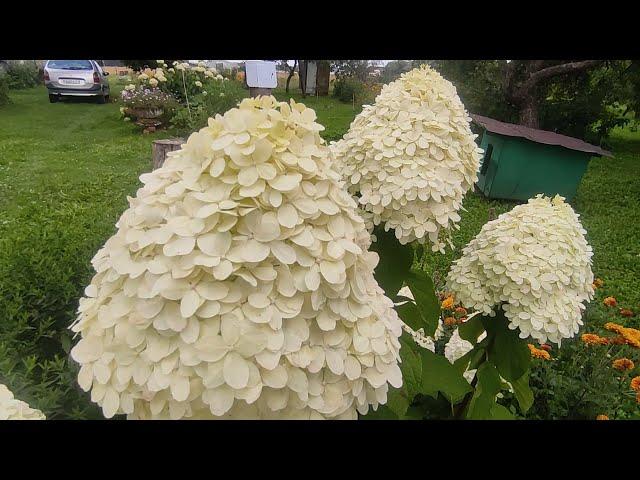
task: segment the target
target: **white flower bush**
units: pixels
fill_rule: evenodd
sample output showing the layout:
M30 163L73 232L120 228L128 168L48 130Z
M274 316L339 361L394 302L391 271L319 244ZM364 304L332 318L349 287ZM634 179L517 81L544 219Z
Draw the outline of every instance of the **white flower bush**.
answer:
M416 240L420 243L430 242L433 251L444 251L443 239L450 228L456 227L463 198L475 183L482 151L474 141L476 136L470 130L470 119L452 84L431 68L423 66L402 75L398 80L384 86L374 105L365 107L355 119L343 139L330 145L339 171L342 175L351 194L360 194L359 201L370 230L375 225L383 224L386 231L393 228L400 243L406 244Z
M45 415L40 410L32 408L25 402L14 398L14 394L4 385L0 383L0 420L46 420Z
M480 232L463 250L462 257L453 263L447 278L447 287L463 305L493 316L496 308L502 304L511 329L519 329L520 338L531 337L541 343L549 341L560 344L562 339L573 337L579 330L585 305L594 295L591 265L592 249L587 243L584 230L577 215L563 197L556 196L552 199L539 195L484 225Z
M386 402L388 388L402 386L399 356L401 325L390 301L372 276L379 256L367 250L371 239L350 195L342 189L338 174L331 168L329 151L320 136L315 111L297 103L278 103L272 96L243 100L238 107L208 120L210 125L191 135L181 150L171 153L163 167L140 177L144 184L117 223L118 230L92 260L96 273L81 300L78 318L71 328L82 336L70 354L81 366L78 381L108 417L125 413L131 419L282 418L313 419L317 418L352 419Z

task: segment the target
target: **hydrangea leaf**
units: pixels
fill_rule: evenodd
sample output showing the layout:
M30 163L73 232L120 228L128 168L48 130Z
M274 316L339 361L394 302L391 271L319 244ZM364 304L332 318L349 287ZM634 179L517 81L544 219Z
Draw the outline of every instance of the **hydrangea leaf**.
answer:
M396 238L392 231L386 232L378 227L375 231L376 241L371 245L370 249L378 253L380 259L375 271L375 277L379 284L383 289L388 297L392 298L397 294L410 271L414 257L413 250L410 245L401 245Z
M423 272L419 271L411 271L407 277L406 282L412 292L422 320L422 327L427 336L433 336L438 326L440 307L435 291L433 281L430 276Z
M455 404L462 400L466 394L472 391L472 388L455 366L451 364L445 357L436 354L428 350L424 349L421 353L422 361L422 394L436 398L439 391L448 399L450 403Z
M515 396L522 412L527 412L533 404L534 398L533 393L529 385L529 372L527 372L517 380L510 382L513 388Z
M499 313L496 317L483 317L483 324L492 340L489 345L488 350L488 355L490 360L496 367L500 375L510 382L512 382L522 377L529 370L531 362L531 355L526 343L520 338L517 330L512 330L508 328L508 321Z
M471 419L490 419L494 417L492 411L496 405L495 399L502 387L502 383L498 372L494 365L490 362L484 362L479 367L476 374L477 381L473 396L470 401L466 414L466 418Z
M480 315L476 315L476 316L467 321L463 323L458 327L458 331L461 338L474 344L476 343L478 338L485 329Z
M411 399L421 391L423 370L422 369L422 361L420 354L419 348L406 332L400 338L401 345L400 356L402 361L400 365L403 375L403 388Z

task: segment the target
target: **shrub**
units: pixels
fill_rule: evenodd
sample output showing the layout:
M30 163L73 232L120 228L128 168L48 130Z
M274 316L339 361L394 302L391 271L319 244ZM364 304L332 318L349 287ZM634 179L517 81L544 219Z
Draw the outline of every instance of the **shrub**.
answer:
M18 63L14 63L9 66L7 73L9 80L9 89L23 89L35 87L40 83L40 76L39 69L34 65L30 63L26 63L22 64Z
M9 84L8 79L8 75L4 74L0 72L0 106L4 105L10 102L9 95L8 97Z
M69 222L67 216L44 207L42 214L32 210L23 218L24 226L16 233L1 232L0 251L5 252L0 259L0 310L2 317L0 323L0 382L6 385L19 399L44 412L48 419L65 418L78 419L101 418L97 410L77 385L76 378L77 367L69 362L68 355L72 334L68 329L69 318L73 317L81 291L81 285L90 267L88 261L95 242L82 240L87 234L87 226L77 222Z
M372 103L380 90L378 85L372 84L368 84L359 80L354 77L343 77L337 79L334 83L333 92L333 96L343 102L348 103L356 102L354 103L359 106Z
M206 126L209 117L213 117L217 114L222 114L228 110L236 106L247 94L241 83L236 81L213 81L207 82L203 85L203 91L189 99L189 108L185 104L177 109L171 120L172 125L179 130L179 134L187 134Z

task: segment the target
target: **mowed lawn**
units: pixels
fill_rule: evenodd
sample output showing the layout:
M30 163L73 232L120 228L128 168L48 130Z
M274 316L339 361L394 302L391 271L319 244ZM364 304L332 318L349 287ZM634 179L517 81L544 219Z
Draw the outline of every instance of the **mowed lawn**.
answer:
M114 233L116 221L127 206L127 196L133 196L140 186L139 175L151 169L151 140L173 135L168 131L143 136L135 126L119 119L118 103L102 105L78 101L49 104L45 87L11 92L12 104L0 108L0 383L10 377L15 394L51 417L63 417L73 411L77 419L89 416L89 395L76 390L73 369L64 363L71 340L67 327L73 321L79 297L92 274L90 260L103 243ZM573 206L580 214L594 250L594 273L605 281L587 312L589 322L600 324L614 317L630 326L639 326L638 317L622 320L613 309L602 306L603 296L614 295L622 307L640 310L640 239L637 232L640 221L640 132L617 131L612 140L615 158L593 158ZM487 200L476 194L468 194L459 229L454 235L455 249L444 254L429 254L423 260L424 269L435 272L436 280L442 279L452 260L459 256L462 248L490 218L511 208L515 203ZM327 128L322 134L327 140L336 140L345 132L359 109L330 98L303 98L294 93L294 99L316 109L319 121ZM33 368L42 370L37 374L50 384L33 385ZM38 337L35 345L26 340L26 334ZM282 100L288 96L279 89L275 95Z

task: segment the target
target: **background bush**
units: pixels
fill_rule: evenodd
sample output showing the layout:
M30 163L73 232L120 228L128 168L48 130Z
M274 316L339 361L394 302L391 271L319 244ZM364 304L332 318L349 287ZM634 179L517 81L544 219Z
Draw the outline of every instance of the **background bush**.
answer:
M7 104L10 100L8 94L9 87L8 76L0 71L0 106Z
M348 103L354 103L359 106L373 103L380 90L379 86L372 84L368 84L354 77L341 77L335 80L333 88L333 96L343 102Z
M11 63L7 72L9 89L23 89L35 87L41 83L40 73L40 69L32 63Z
M171 125L177 129L179 134L185 136L206 126L209 117L213 117L217 114L222 114L228 110L235 107L242 99L248 96L248 92L240 82L232 80L221 81L215 80L211 80L203 83L203 86L199 93L189 97L189 107L184 104L176 110L171 120ZM206 94L202 93L206 90Z

